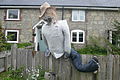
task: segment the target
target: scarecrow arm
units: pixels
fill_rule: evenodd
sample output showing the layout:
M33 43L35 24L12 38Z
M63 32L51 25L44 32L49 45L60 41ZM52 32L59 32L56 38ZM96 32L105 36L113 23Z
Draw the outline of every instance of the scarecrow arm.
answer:
M64 38L64 51L70 54L71 48L70 35L70 33L68 25L66 20L63 20L62 25Z

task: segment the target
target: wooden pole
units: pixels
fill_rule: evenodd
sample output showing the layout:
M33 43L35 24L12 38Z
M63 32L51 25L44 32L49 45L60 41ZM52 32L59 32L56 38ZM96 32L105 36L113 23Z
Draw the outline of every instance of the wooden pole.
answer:
M8 61L8 54L9 53L5 52L5 71L8 71L9 64Z
M15 45L12 45L11 50L11 65L13 70L16 70L16 56L17 48L17 44L13 44Z

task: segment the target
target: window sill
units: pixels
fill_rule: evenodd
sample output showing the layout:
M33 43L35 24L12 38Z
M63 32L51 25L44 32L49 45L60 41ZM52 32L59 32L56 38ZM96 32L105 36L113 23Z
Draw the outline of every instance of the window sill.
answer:
M86 21L76 20L72 20L72 22L84 22Z
M20 43L17 41L7 41L7 43Z
M5 21L22 21L19 19L5 19Z
M85 44L85 42L70 42L73 44Z

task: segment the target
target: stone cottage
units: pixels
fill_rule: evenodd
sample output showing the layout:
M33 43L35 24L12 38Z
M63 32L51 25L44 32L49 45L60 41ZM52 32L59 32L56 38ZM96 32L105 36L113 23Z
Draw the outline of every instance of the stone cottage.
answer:
M47 2L51 5L56 7L57 8L57 12L59 16L59 19L66 19L68 22L70 28L71 34L71 43L77 48L83 47L84 46L90 43L90 37L98 38L98 42L99 41L101 40L102 45L103 44L105 43L102 41L102 39L109 39L109 40L112 44L112 32L114 29L113 25L112 24L113 21L116 20L120 21L120 0L1 0L0 3L0 20L2 24L2 26L5 30L5 35L7 36L11 34L15 35L13 37L13 38L7 41L9 43L19 43L35 41L34 42L36 46L35 49L38 50L38 45L41 51L44 50L44 46L45 48L41 35L41 30L40 28L36 34L32 33L34 32L33 27L39 26L40 21L39 20L40 11L39 8L42 3ZM37 38L33 37L37 35Z

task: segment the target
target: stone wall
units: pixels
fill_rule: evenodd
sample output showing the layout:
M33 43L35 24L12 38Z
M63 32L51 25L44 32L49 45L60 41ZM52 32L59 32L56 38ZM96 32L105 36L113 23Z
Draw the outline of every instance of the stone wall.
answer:
M105 46L105 39L107 39L108 33L107 35L107 31L111 29L112 30L114 28L112 24L112 23L115 19L120 21L120 12L118 11L109 11L105 10L107 11L100 10L102 11L98 10L85 10L86 12L86 16L85 20L86 18L85 22L79 22L81 21L77 22L73 22L71 18L72 14L71 15L72 11L73 10L65 10L65 13L64 18L67 19L70 27L70 30L78 29L86 31L85 32L86 37L85 42L85 44L74 44L74 47L79 48L91 43L92 42L90 38L91 37L96 38L96 40L98 40L100 45Z
M28 42L32 40L32 29L33 25L35 25L39 20L38 16L40 13L39 14L39 9L23 9L19 10L21 11L21 17L20 21L8 21L4 20L5 12L6 9L0 9L0 13L1 17L0 15L0 20L2 20L2 24L4 28L11 29L19 29L20 31L20 42Z
M106 32L108 30L113 29L112 22L113 22L115 18L116 19L120 21L120 13L117 11L109 11L105 10L107 11L91 10L85 10L86 12L86 18L85 22L73 22L72 19L72 10L70 9L65 9L64 12L64 20L65 18L68 22L70 29L71 30L77 29L84 30L85 32L86 37L85 42L84 44L75 44L74 46L77 48L85 46L85 45L90 43L90 38L88 37L93 36L100 37L102 39L102 38L106 38L107 37ZM8 21L4 20L5 14L5 10L7 9L0 9L0 21L2 21L2 24L4 28L19 29L20 29L20 42L27 42L32 41L32 27L39 21L39 17L38 17L40 13L39 10L40 9L21 9L21 20L19 21ZM57 8L58 18L61 19L62 19L62 10L58 9ZM104 45L103 41L101 41L103 43Z

